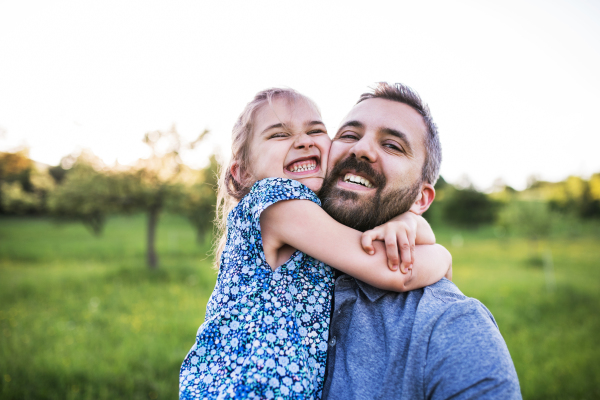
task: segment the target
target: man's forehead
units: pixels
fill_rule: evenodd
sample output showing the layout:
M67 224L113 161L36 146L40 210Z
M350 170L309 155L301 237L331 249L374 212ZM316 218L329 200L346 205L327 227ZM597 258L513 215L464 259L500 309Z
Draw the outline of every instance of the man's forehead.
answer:
M361 101L353 107L342 122L342 126L349 121L355 121L359 122L368 130L392 129L401 131L408 135L413 141L421 137L421 142L424 140L427 130L426 126L421 115L414 109L406 104L395 101L377 98Z

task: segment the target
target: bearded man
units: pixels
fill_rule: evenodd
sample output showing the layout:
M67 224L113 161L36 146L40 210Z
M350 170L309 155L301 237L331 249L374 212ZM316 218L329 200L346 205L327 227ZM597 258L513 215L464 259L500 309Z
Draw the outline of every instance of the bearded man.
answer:
M329 335L328 357L323 399L469 399L473 398L500 399L521 399L518 378L508 350L492 315L481 302L463 295L455 285L445 278L425 288L403 293L389 292L377 289L347 275L340 275L336 280ZM439 175L441 148L437 130L428 108L414 91L405 85L380 83L372 92L364 94L343 121L333 141L329 155L328 175L319 194L324 209L339 222L362 231L369 230L409 210L420 215L428 209L435 196L434 185Z

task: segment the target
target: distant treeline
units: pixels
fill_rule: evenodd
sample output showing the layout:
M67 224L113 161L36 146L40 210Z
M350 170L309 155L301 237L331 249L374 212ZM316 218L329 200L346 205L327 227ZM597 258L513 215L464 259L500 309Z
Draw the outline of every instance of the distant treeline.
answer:
M424 215L432 225L443 224L475 228L482 225L495 224L501 234L520 234L535 240L546 237L551 234L558 223L568 221L575 222L589 219L600 221L600 173L595 173L588 180L573 175L561 182L546 182L531 178L526 190L518 191L507 185L498 183L490 193L480 192L471 185L460 187L449 184L441 176L436 185L436 198L429 210Z
M156 226L161 212L168 211L186 216L194 227L200 240L212 229L215 209L218 164L215 155L211 156L207 167L203 169L192 169L183 163L180 153L200 145L208 132L203 132L194 142L184 143L173 126L170 130L149 132L144 136L144 141L153 151L148 159L141 159L133 166L108 166L90 152L84 150L80 155L64 157L59 166L47 166L34 162L29 158L27 150L11 153L0 153L0 215L49 215L61 221L70 220L80 221L95 234L101 234L107 218L111 214L142 212L148 215L147 246L148 265L154 269L158 264L154 246Z
M212 230L215 213L217 176L219 166L216 157L212 154L208 167L199 170L190 168L182 162L181 153L202 143L208 132L203 132L195 142L184 143L174 127L167 131L156 131L145 134L144 141L153 150L150 158L140 160L133 166L107 166L98 158L89 152L65 157L58 166L42 165L31 160L26 150L10 153L0 153L0 215L49 215L59 220L81 220L94 234L100 234L108 216L120 213L144 212L148 217L148 263L152 268L158 264L154 246L155 231L160 212L167 211L186 216L194 227L200 240ZM532 179L526 190L518 191L506 185L497 184L491 193L483 193L470 186L460 187L447 183L441 176L436 185L436 199L425 216L433 226L440 223L465 227L476 227L487 224L495 224L507 232L512 231L527 235L533 239L543 237L552 230L552 222L559 216L581 219L600 219L600 172L588 179L572 176L561 182L546 182Z

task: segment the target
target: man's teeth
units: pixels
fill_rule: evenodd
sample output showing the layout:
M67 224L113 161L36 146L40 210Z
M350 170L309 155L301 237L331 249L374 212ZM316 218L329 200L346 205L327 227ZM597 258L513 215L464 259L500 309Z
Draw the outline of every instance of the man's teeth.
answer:
M289 167L289 171L293 172L297 172L310 171L316 169L316 162L312 161L313 162L303 163L296 163Z
M350 182L362 185L368 188L373 188L373 186L370 181L362 177L353 174L347 173L344 177L343 181L348 182Z

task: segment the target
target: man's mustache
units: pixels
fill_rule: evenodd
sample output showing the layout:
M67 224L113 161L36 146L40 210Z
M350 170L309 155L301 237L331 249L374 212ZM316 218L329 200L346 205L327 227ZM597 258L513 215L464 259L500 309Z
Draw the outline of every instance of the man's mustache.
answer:
M341 176L343 170L351 169L358 173L360 173L372 183L374 187L379 188L385 187L386 179L384 175L374 170L368 162L360 160L354 155L351 155L346 158L334 166L330 174L333 177Z

